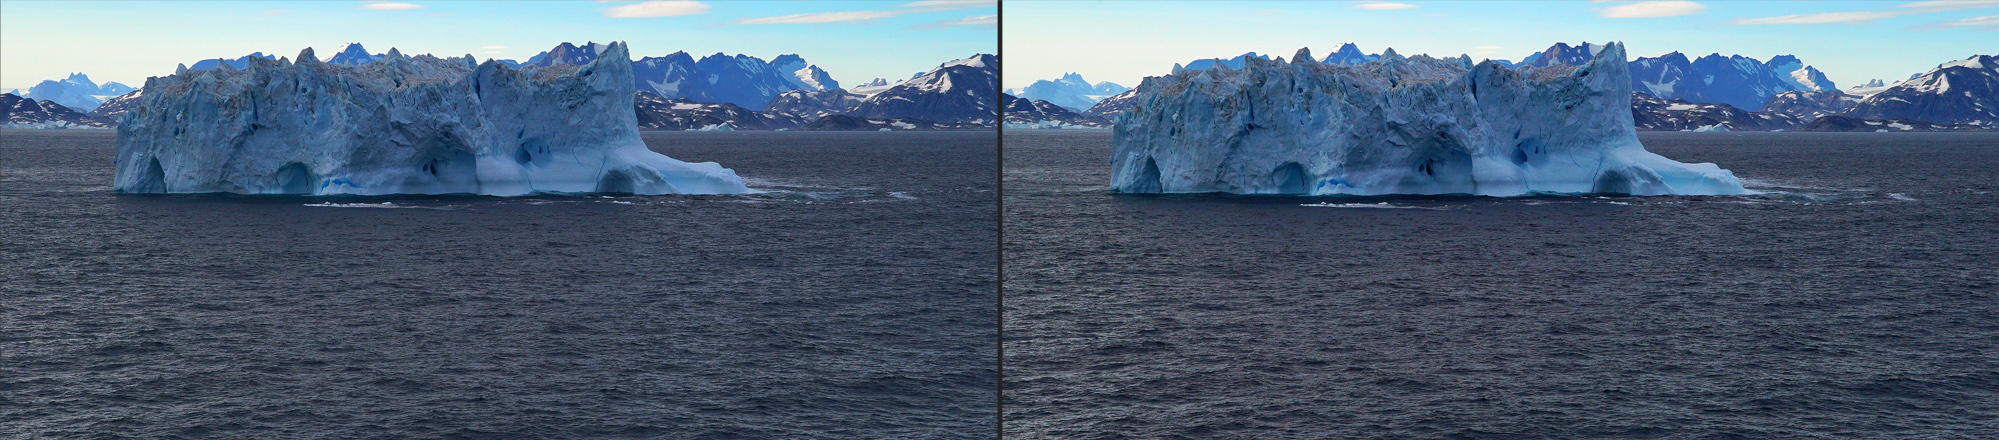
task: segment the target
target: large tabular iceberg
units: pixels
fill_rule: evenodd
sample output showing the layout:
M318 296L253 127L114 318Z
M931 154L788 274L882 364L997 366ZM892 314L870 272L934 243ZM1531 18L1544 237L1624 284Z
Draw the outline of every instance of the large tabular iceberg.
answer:
M592 64L515 69L490 60L480 65L471 58L405 57L393 50L383 61L353 67L319 62L307 48L295 63L251 57L246 68L187 71L147 80L143 103L120 118L115 189L139 193L352 194L448 194L520 195L545 192L568 193L709 194L750 192L734 172L713 163L685 163L648 150L637 133L631 64L624 43L614 43Z
M1112 188L1118 192L1159 193L1219 192L1253 194L1466 194L1508 196L1533 193L1738 194L1746 192L1737 178L1712 164L1683 164L1645 150L1636 137L1630 107L1630 80L1622 44L1609 44L1586 66L1561 65L1513 70L1489 61L1473 65L1468 58L1401 57L1391 50L1378 61L1350 66L1319 64L1303 49L1290 62L1249 58L1242 69L1185 70L1143 81L1132 110L1119 116L1115 126Z

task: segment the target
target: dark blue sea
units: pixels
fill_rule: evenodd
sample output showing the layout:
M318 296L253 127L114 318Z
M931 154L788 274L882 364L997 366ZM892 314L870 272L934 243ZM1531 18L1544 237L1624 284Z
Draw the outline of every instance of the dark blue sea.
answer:
M123 195L110 192L115 135L109 131L0 130L0 438L357 438L990 439L995 437L996 325L996 142L994 133L659 132L643 136L652 149L683 160L721 162L769 193L749 196L343 197L317 198L208 195Z
M1078 439L1490 438L1497 439L1687 439L1738 438L1999 439L1999 133L1640 133L1648 149L1679 161L1720 163L1763 194L1725 197L1256 197L1213 195L1115 195L1107 192L1110 134L1106 131L1008 131L1004 143L1005 297L1004 432L1008 440Z

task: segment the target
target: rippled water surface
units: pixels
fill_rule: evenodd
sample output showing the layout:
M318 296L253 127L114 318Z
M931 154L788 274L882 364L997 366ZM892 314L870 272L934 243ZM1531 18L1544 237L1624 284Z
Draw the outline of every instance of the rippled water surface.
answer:
M749 196L349 197L144 196L110 194L114 134L107 131L0 131L0 350L0 438L852 438L993 439L996 248L993 133L646 133L651 148L686 161L720 161L770 193Z
M1732 197L1365 197L1319 198L1108 194L1109 132L1009 131L1005 140L1005 427L1008 439L1243 438L1999 438L1999 134L1643 133L1648 149L1685 162L1718 162L1764 194Z

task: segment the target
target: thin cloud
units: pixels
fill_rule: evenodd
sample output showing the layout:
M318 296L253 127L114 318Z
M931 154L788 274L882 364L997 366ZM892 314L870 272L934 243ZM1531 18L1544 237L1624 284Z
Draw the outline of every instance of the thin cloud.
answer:
M897 7L920 9L926 11L939 11L959 9L993 7L997 6L997 0L923 0L899 5Z
M1912 28L1910 29L1936 29L1962 27L1990 31L1999 31L1999 15L1982 16L1972 17L1935 23Z
M615 18L639 18L679 16L701 14L709 11L710 5L701 2L688 0L655 0L604 8L603 13L606 17Z
M451 17L456 16L456 14L446 13L433 13L429 14L425 14L428 16L435 17Z
M1908 3L1894 6L1899 9L1913 10L1919 12L1940 12L1958 10L1992 8L1999 8L1999 0L1932 0Z
M897 5L901 9L889 10L840 11L834 12L806 13L769 17L758 17L739 19L732 24L740 25L775 24L814 24L856 22L862 22L914 13L934 12L959 9L993 7L997 7L997 0L921 0ZM941 21L912 27L920 29L925 28L937 28L967 25L981 25L997 28L997 16L993 14L990 24L981 22L961 22L986 16L969 17L965 19Z
M1781 16L1737 19L1724 23L1728 25L1778 25L1801 24L1858 24L1876 20L1907 15L1976 9L1999 8L1999 0L1931 0L1906 3L1894 6L1892 10L1835 12L1787 15ZM1979 17L1943 22L1919 28L1934 28L1947 23L1968 22ZM1974 23L1963 26L1976 26Z
M372 2L363 4L356 7L361 9L378 10L407 10L423 8L424 6L410 3L388 2Z
M1853 12L1838 12L1788 15L1772 17L1735 19L1724 24L1730 25L1780 25L1795 24L1862 23L1875 20L1909 14L1909 12L1893 11L1857 11Z
M1643 1L1630 4L1625 4L1598 9L1599 16L1609 18L1648 18L1678 16L1700 14L1705 12L1706 6L1697 2L1687 1Z
M1384 2L1369 2L1355 5L1351 8L1367 10L1398 10L1415 9L1419 7L1411 4Z
M735 24L800 24L823 23L860 22L902 15L910 11L843 11L841 12L807 13L770 17L747 18L736 21Z
M910 29L931 29L946 28L962 26L978 26L993 29L997 29L998 21L998 15L982 15L962 18L954 20L948 20L910 27Z
M1480 46L1475 49L1482 50L1492 50L1503 49L1503 47L1499 46Z

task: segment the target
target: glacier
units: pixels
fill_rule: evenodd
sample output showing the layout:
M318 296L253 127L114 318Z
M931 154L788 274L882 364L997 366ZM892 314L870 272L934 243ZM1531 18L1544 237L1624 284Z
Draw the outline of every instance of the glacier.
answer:
M1469 58L1404 57L1389 49L1377 60L1355 65L1326 64L1313 60L1308 49L1302 49L1289 61L1247 57L1241 70L1224 66L1144 79L1132 109L1119 116L1114 127L1112 190L1127 193L1209 193L1320 195L1463 194L1494 196L1564 193L1721 195L1747 193L1737 177L1711 163L1686 164L1646 151L1636 136L1631 109L1631 80L1622 43L1603 45L1588 64L1511 68L1489 61L1473 64Z
M147 79L141 103L119 118L114 189L129 193L222 193L327 195L440 194L523 195L543 193L727 194L752 192L733 171L711 162L686 163L649 150L639 137L634 109L633 75L626 45L620 41L590 64L514 69L492 59L480 64L472 57L403 56L394 49L380 62L348 66L320 62L308 47L294 61L251 57L243 70L227 66Z

